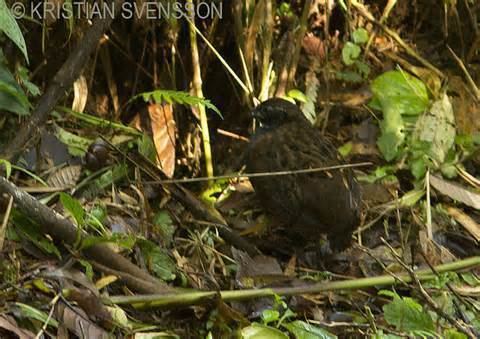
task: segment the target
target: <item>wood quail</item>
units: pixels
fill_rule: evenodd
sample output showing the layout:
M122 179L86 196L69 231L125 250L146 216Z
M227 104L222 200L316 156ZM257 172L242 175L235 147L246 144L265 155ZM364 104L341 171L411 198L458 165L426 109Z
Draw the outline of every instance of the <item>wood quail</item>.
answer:
M351 168L345 169L277 176L252 177L251 182L265 210L285 224L289 232L298 239L304 241L319 239L321 234L326 234L329 240L331 249L335 251L343 250L350 244L352 233L359 224L360 190ZM280 98L273 98L262 103L253 110L252 115L260 124L249 144L246 159L248 173L271 172L325 167L343 164L343 160L333 145L314 128L296 105Z

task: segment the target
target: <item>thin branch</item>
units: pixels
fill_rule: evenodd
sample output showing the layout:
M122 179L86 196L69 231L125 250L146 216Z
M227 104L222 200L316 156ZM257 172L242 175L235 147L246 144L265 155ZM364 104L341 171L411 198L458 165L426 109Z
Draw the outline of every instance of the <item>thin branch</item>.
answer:
M373 164L370 162L362 162L360 163L348 164L306 169L286 171L266 172L253 173L235 174L210 177L184 178L186 179L174 179L154 181L147 181L144 183L157 184L186 183L199 182L214 180L229 179L259 177L281 176L285 175L304 174L311 173L328 171L333 170L339 170L347 168L354 168L358 167L369 166Z

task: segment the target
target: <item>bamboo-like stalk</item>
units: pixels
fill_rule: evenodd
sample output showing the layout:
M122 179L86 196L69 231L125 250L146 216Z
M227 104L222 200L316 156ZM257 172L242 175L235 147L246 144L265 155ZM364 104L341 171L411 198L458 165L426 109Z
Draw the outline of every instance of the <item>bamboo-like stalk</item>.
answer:
M116 304L132 304L137 307L145 308L152 307L159 307L186 306L200 303L218 296L225 302L271 296L275 295L286 296L306 294L313 294L335 290L351 290L372 287L388 286L396 283L397 279L390 275L379 276L341 281L327 282L321 282L311 285L295 287L273 288L254 289L233 291L187 291L183 293L156 295L118 296L112 296L104 301ZM456 271L474 267L480 265L480 256L477 256L458 261L440 265L434 267L436 273L442 273L450 271ZM436 276L430 268L414 271L419 281L426 281L434 279ZM409 273L397 274L397 278L407 283L412 281L412 277Z
M201 72L198 49L196 31L194 25L194 17L192 16L189 21L190 41L192 58L193 74L192 84L194 95L203 99L202 81ZM214 176L212 155L208 125L208 120L206 114L205 105L199 104L198 106L204 151L205 164L206 174L208 178ZM193 0L187 0L187 5L189 6L194 7Z

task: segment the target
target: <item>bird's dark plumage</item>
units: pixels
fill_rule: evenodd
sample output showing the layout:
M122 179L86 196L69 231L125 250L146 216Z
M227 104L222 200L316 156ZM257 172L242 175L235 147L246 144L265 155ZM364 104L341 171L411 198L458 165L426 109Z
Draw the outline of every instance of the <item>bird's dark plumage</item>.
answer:
M350 242L352 233L359 223L360 191L352 170L346 169L278 176L252 177L251 181L257 195L268 212L285 222L292 233L305 240L314 240L319 238L320 234L327 234L333 249L340 250L346 248ZM343 160L331 143L322 136L307 120L297 106L283 99L275 98L263 102L253 110L252 115L260 124L250 143L247 154L247 169L250 173L282 171L324 167L342 164Z

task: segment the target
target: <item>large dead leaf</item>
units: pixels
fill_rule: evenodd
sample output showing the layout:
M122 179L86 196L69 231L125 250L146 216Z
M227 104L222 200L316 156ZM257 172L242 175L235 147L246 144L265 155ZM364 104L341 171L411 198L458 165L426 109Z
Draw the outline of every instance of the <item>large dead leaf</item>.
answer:
M148 110L150 115L154 142L157 153L157 160L159 166L168 177L172 177L175 169L175 145L176 141L175 132L175 123L173 113L173 106L170 104L153 104L148 107Z
M27 330L20 328L13 317L11 317L5 314L1 314L3 315L0 315L0 332L6 335L7 333L12 334L12 337L16 337L20 339L31 339L35 338L35 334Z
M447 210L450 216L451 216L465 228L477 241L480 241L480 225L472 218L459 209L452 207L448 207Z
M148 110L153 138L154 143L157 155L157 166L163 171L165 175L171 178L173 175L175 167L175 156L176 134L176 126L173 114L173 106L170 104L164 103L166 104L151 104L148 106ZM132 122L134 127L142 131L143 131L141 124L139 115L137 115Z
M430 175L430 182L431 186L441 193L455 200L477 209L480 209L480 195L465 188L457 184L452 183L432 175Z

